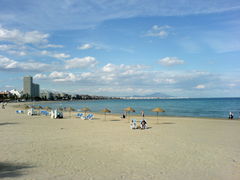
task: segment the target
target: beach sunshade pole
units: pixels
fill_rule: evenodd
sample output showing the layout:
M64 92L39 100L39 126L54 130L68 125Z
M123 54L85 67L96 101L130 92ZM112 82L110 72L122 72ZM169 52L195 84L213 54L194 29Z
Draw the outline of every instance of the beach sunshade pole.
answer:
M159 123L158 118L159 112L164 112L166 111L158 107L153 109L152 108L152 112L156 112L157 114L157 125Z
M111 112L112 111L106 108L104 109L102 109L101 112L104 112L105 117L104 119L106 122L106 114Z
M75 109L71 107L70 107L66 109L69 113L70 119L71 117L71 112L74 111L75 111Z
M132 107L128 107L124 109L124 110L129 117L128 118L128 122L130 122L130 112L135 112L135 111Z

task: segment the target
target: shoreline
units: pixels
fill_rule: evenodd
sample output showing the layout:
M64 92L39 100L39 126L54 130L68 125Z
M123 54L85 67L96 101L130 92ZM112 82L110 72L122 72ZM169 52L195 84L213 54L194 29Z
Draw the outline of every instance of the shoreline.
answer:
M221 120L230 120L226 117L227 118L215 117L204 117L188 116L165 116L159 115L159 118L163 117L164 118L189 118L204 119ZM54 103L67 102L65 101L36 101L38 102L34 104L40 104L42 105L50 103ZM20 104L20 108L23 105L31 105L35 103L32 102L21 102ZM19 102L12 102L8 104L12 106L16 108L17 108L16 105L19 105ZM111 113L109 114L115 115L120 117L122 113ZM157 116L151 115L146 115L145 113L145 117L148 117L153 118ZM102 113L98 112L91 111L87 113L101 114ZM135 114L131 114L131 116L141 117L141 115ZM81 111L74 111L71 113L79 113L83 111ZM240 118L234 119L230 119L233 120L240 120Z

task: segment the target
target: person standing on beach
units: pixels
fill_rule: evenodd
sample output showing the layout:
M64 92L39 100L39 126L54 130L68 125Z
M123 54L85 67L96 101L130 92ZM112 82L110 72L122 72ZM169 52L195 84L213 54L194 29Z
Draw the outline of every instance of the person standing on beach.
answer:
M144 119L145 114L144 116L144 111L141 111L141 114Z
M229 115L229 119L233 119L234 116L232 112L230 112Z

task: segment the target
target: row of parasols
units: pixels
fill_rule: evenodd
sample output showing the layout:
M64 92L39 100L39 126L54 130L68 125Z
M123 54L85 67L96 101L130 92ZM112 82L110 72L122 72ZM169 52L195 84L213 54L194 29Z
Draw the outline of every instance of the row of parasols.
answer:
M40 106L41 105L35 106L33 106L25 105L25 109L33 108L36 109L44 109L50 111L48 110L52 110L52 108L48 106L44 107ZM56 108L60 111L68 111L70 113L74 111L75 111L77 110L72 107L63 107L65 108L60 107L58 108ZM166 111L159 107L157 107L155 108L150 111L158 113L157 114L157 122L158 120L159 113L164 112ZM135 109L131 108L133 107L128 107L123 109L127 114L128 112L128 116L130 120L130 112L135 112ZM105 108L101 110L105 115L105 121L106 119L106 115L107 113L111 113L111 110L107 109L109 108ZM83 107L85 108L81 108L80 111L83 111L86 115L86 112L92 111L87 107Z

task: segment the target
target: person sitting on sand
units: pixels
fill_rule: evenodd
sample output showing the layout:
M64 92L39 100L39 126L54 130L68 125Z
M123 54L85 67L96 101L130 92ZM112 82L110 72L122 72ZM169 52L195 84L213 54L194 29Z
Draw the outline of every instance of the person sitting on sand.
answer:
M140 124L141 129L147 129L147 123L145 119L143 119Z
M135 119L132 119L130 126L131 129L137 129L137 124Z

